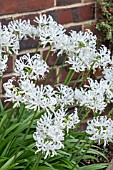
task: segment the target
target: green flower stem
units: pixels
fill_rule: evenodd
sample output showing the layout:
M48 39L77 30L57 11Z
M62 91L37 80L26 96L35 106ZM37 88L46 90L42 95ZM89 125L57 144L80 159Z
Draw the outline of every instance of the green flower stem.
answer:
M69 78L67 82L67 86L69 84L72 79L72 77L73 77L75 73L73 71Z
M75 88L77 84L80 80L81 75L82 77L83 72L80 72L79 76L78 77L72 87L73 87L73 90Z
M41 45L40 42L39 42L35 52L36 55Z
M57 74L55 79L52 85L54 88L54 86L57 82L57 80L64 66L65 62L67 58L67 57L66 55L61 66L60 67L58 74Z
M80 122L81 124L83 120L88 116L91 111L92 110L88 110L84 115L81 120Z
M69 79L72 74L72 70L69 70L69 71L64 81L64 85L68 85L66 84L69 83Z
M113 107L108 113L108 117L112 115L113 113Z
M58 60L59 60L60 56L61 55L59 55L54 63L54 64L49 72L49 74L48 74L46 79L45 80L44 85L46 85L48 80L49 80L50 77L52 72L54 69Z
M46 62L50 54L52 47L52 45L51 45L46 55L45 60Z
M84 77L83 78L79 86L79 89L81 87L89 75L90 75L91 69L89 70L88 71Z
M85 109L86 108L84 104L80 109L79 113L78 111L78 116L81 116L81 114Z
M35 86L37 84L38 80L37 78L34 82Z

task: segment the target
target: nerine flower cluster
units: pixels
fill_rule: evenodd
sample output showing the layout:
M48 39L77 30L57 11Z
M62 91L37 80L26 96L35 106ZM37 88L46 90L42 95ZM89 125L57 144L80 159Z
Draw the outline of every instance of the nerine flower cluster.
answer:
M41 56L39 55L30 56L28 53L27 55L23 55L23 56L16 60L15 69L15 73L18 77L18 81L14 78L8 80L8 82L3 85L6 92L6 97L9 98L5 101L12 101L14 104L13 108L14 107L20 106L21 103L24 103L26 108L34 110L34 111L43 109L44 113L37 122L36 132L33 135L34 140L36 141L36 145L37 149L36 153L40 151L46 156L44 156L45 160L48 156L52 156L56 155L58 149L64 148L64 143L63 145L64 140L65 132L68 133L70 129L74 128L76 124L80 122L77 112L77 108L75 108L74 113L68 114L67 107L68 106L73 104L74 102L74 93L72 88L62 84L56 85L56 86L55 90L52 86L48 85L36 85L35 80L39 79L44 76L45 72L48 72L48 67L45 61L41 59ZM14 85L15 80L17 85Z
M97 140L99 144L100 144L102 140L104 141L104 145L105 147L107 143L108 145L109 140L111 143L113 140L113 119L112 121L109 117L109 119L105 116L101 116L99 117L99 116L97 117L92 120L88 121L88 125L86 131L90 136L89 138L92 140Z
M75 127L76 125L80 121L77 114L77 107L72 114L68 114L68 106L76 105L83 106L89 109L93 110L93 112L101 114L109 103L113 102L113 59L109 50L105 46L101 46L99 50L96 49L96 42L97 38L90 30L86 30L86 32L81 32L71 31L69 35L66 34L66 29L61 25L54 21L52 17L44 15L37 16L34 21L38 24L35 26L31 25L29 20L27 21L18 20L10 22L7 27L5 26L1 26L0 29L1 38L0 43L0 76L6 70L7 66L8 57L14 53L18 54L20 48L19 43L22 39L26 39L29 37L35 38L38 37L43 48L50 44L52 52L57 52L58 56L62 55L64 52L67 56L67 59L65 63L70 65L70 69L76 72L84 72L87 70L91 70L94 74L97 68L102 69L103 78L99 80L93 80L92 78L88 78L88 84L82 87L73 89L67 85L59 84L55 86L55 88L49 85L37 85L38 80L44 78L49 71L49 67L40 54L36 54L32 55L28 54L22 56L18 59L16 59L15 66L15 74L18 78L18 81L15 77L8 80L8 82L3 85L6 92L6 101L10 101L14 103L13 107L19 107L21 103L25 104L26 109L33 109L34 111L43 109L44 113L37 122L36 131L33 135L34 140L36 141L36 145L37 149L36 153L41 151L45 155L45 159L49 156L54 156L60 148L64 148L64 139L65 133L69 133L69 130ZM112 120L105 117L100 116L88 122L87 130L86 131L89 136L90 134L90 139L99 141L103 140L105 145L110 141L112 141L113 137L111 130L113 126Z
M69 115L65 112L67 111L63 109L65 108L61 108L51 113L49 111L42 116L37 123L36 131L33 135L34 139L36 142L37 151L35 152L43 151L41 152L45 154L44 160L45 158L46 160L47 156L53 156L57 154L57 150L64 148L64 144L63 144L65 133L65 129L67 129L67 133L70 131L68 130L74 128L77 123L79 123L79 119L77 113L77 109L75 109L74 113L73 113Z

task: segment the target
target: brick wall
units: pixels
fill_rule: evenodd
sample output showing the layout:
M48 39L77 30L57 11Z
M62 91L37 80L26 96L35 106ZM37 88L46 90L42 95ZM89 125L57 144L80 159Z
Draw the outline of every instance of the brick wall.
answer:
M32 24L34 18L41 13L45 13L50 15L59 23L64 25L67 29L69 32L71 29L79 31L86 29L84 28L89 28L91 23L95 21L96 17L95 10L95 6L96 0L0 0L0 22L3 24L7 24L9 21L21 18L24 19L30 19ZM12 56L14 57L11 57L8 63L8 68L3 77L2 82L0 82L0 97L3 97L4 92L2 88L2 83L6 82L8 78L12 77L13 73L14 62L16 57L17 56ZM21 42L21 50L20 54L24 54L27 52L34 53L38 42L31 39L28 40L25 40ZM56 75L56 74L60 68L60 64L62 63L62 59L60 60L59 60L55 69L52 74L51 79L50 77L50 82L51 84L53 80ZM63 78L67 73L67 71L66 67L64 67L58 81L61 82ZM47 63L51 66L52 65L54 60L55 60L54 56L51 55ZM44 57L46 52L41 49L40 50L41 53Z

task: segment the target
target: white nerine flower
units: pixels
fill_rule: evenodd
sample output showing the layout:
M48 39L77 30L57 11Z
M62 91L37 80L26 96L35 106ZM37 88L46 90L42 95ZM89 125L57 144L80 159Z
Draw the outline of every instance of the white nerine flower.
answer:
M58 110L53 112L53 113L48 112L41 116L41 118L37 121L36 132L34 132L33 137L36 142L36 145L37 149L36 153L41 151L45 156L44 158L45 160L48 156L52 156L51 157L57 154L57 150L64 148L64 144L63 144L65 132L64 130L67 129L67 134L69 130L70 129L75 127L75 126L79 121L79 119L77 113L77 109L74 110L76 111L72 114L68 115L62 106L60 110L59 108Z
M79 50L83 47L88 47L94 49L95 49L96 45L96 41L97 39L96 35L93 35L93 34L89 29L84 32L80 31L79 32L73 31L72 30L70 34L71 38L71 41L75 46L76 51L78 49Z
M105 67L102 73L104 74L104 78L108 81L111 87L113 87L113 65L109 66L111 67Z
M106 48L103 44L101 48L100 46L99 52L97 52L97 61L94 66L94 67L98 68L99 67L103 67L103 68L108 66L111 62L111 61L110 57L111 59L110 54L111 54L110 50L107 49L107 46Z
M51 16L46 17L46 15L40 15L38 19L36 16L35 22L39 23L38 24L37 31L38 32L41 43L43 46L44 47L48 44L53 45L53 47L56 41L59 43L60 42L59 39L64 33L65 31L64 27L53 20Z
M95 70L95 67L93 65L97 59L96 58L97 55L95 49L91 49L90 47L82 47L78 53L74 54L73 54L70 56L68 56L68 61L65 61L71 65L70 69L71 69L77 72L84 71L87 69L90 70L91 68Z
M58 126L60 129L65 129L66 125L65 118L67 110L65 108L64 110L64 105L61 105L61 108L56 111L54 111L54 125Z
M99 95L99 92L102 93L105 99L104 99L106 102L106 104L112 102L113 102L113 96L112 87L109 81L107 80L101 79L99 83L96 81L91 80L93 79L88 79L89 81L90 86L86 85L84 86L92 90L97 92Z
M19 41L15 34L14 34L8 30L6 26L3 26L3 29L0 22L0 49L1 55L4 54L12 54L13 52L17 54L18 54L19 46Z
M39 18L37 17L36 16L34 21L37 23L39 24L37 25L43 25L41 26L47 25L52 22L53 22L53 18L49 15L47 18L47 15L43 14L44 15L39 15Z
M40 110L40 108L41 108L48 110L49 109L53 111L55 108L56 103L57 105L57 101L55 97L55 92L53 88L49 85L44 85L46 86L40 85L42 86L36 86L33 82L33 81L21 79L17 82L18 84L17 86L13 85L14 83L13 84L14 79L9 79L8 82L4 83L3 86L6 92L5 96L8 98L6 101L12 101L14 103L14 107L18 106L21 104L19 103L24 103L27 109Z
M57 56L62 55L64 53L68 54L69 51L74 51L72 50L76 47L73 47L71 41L70 42L70 37L64 33L60 33L59 32L60 36L57 36L55 39L52 51L57 52Z
M7 66L8 56L7 55L3 55L5 56L3 57L0 56L0 76L2 76L3 72L6 70Z
M60 127L54 124L54 119L52 114L50 113L46 113L38 120L40 121L37 121L36 131L33 135L34 140L36 141L36 145L37 149L36 153L40 151L44 154L45 154L44 160L45 159L49 156L51 156L51 157L57 154L57 152L56 151L64 147L63 143L62 143L64 139L64 133L62 129L60 129Z
M20 40L23 38L27 38L27 36L33 37L34 39L35 36L36 28L30 24L30 20L27 20L29 21L18 19L20 20L17 20L9 22L8 27L9 31L16 35L19 39Z
M36 80L40 78L43 78L46 71L47 73L48 71L48 67L45 61L40 58L42 57L38 54L36 54L31 57L30 58L30 54L26 54L28 55L23 55L23 56L19 58L21 59L16 59L15 67L15 71L16 75L21 77L23 79L32 79Z
M55 93L53 89L50 85L46 85L46 86L41 85L41 87L35 85L32 81L28 80L24 79L26 80L20 79L18 82L18 86L13 85L13 79L9 79L7 83L3 83L5 84L3 86L6 92L5 96L8 98L6 101L12 101L14 104L15 102L14 107L21 105L20 104L20 103L24 103L27 109L39 110L40 108L54 110L54 108L57 102L56 98L54 96Z
M67 133L70 131L68 130L76 127L74 126L80 122L77 111L77 108L75 108L74 113L68 115L68 117L66 121L66 122Z
M26 108L36 110L38 109L39 110L40 108L47 109L45 110L49 109L53 111L55 108L56 103L57 105L57 101L55 97L54 98L55 93L54 89L49 85L44 85L46 86L40 85L42 86L37 86L33 88L26 92L23 99L24 104L25 102Z
M107 90L107 98L109 102L113 102L113 63L111 66L107 67L104 68L102 73L104 74L104 77L106 80L107 83L108 81L109 87Z
M66 52L68 55L68 61L65 61L71 65L70 69L71 69L77 72L84 71L87 69L89 70L92 68L94 72L96 68L100 67L104 68L108 66L108 65L112 63L110 56L110 50L108 50L103 44L97 52L96 47L96 36L93 35L91 31L88 30L88 31L84 33L82 32L76 33L78 32L73 31L71 32L71 36L69 37L67 42L66 42L69 47L67 51ZM64 46L66 46L65 44ZM62 44L62 41L61 42Z
M93 119L94 120L90 120L86 123L88 124L86 131L86 133L91 137L88 137L92 140L97 140L99 143L100 145L100 141L104 141L104 145L105 147L108 142L112 142L113 138L113 119L112 121L109 117L109 119L105 116L100 116L99 118L99 116Z
M19 88L14 85L13 86L13 82L16 80L12 78L13 79L9 79L8 82L4 83L3 85L5 92L6 92L5 97L9 98L4 101L9 101L13 103L14 103L14 104L13 108L14 107L20 106L20 104L22 101L22 96L19 92Z
M31 91L29 90L35 90L35 86L36 86L33 81L31 81L28 79L22 80L24 79L21 79L18 81L19 85L20 88L24 95L25 94L29 92Z
M56 86L57 88L57 94L56 95L57 103L61 105L69 105L74 103L74 92L72 88L73 87L69 87L66 85L61 84Z
M81 106L85 105L87 107L91 109L96 112L100 111L99 112L101 113L105 108L110 101L111 94L110 93L110 87L108 83L108 81L101 79L99 83L98 84L97 80L93 81L92 79L88 79L89 85L84 85L85 89L81 88L80 90L76 88L75 91L75 100L77 100L77 101L80 105Z

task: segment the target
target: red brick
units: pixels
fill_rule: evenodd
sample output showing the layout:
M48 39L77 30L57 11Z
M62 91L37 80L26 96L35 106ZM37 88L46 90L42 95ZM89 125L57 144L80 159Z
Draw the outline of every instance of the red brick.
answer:
M57 55L55 53L51 52L50 52L49 56L46 61L48 66L52 66L55 62L57 58ZM43 58L45 61L46 56L48 52L48 51L49 50L43 52Z
M2 25L6 25L7 26L9 22L13 20L12 18L1 18L0 21Z
M80 3L82 1L80 0L57 0L56 3L57 6L63 6L73 4Z
M72 12L71 9L66 9L68 8L64 9L60 9L52 11L50 11L49 10L48 15L51 15L55 20L56 21L61 24L66 24L72 22L73 22Z
M59 76L59 83L65 82L64 81L66 78L69 72L69 68L70 67L67 66L63 67L63 68ZM72 78L72 80L76 80L78 78L79 74L80 73L75 73Z
M58 60L57 56L58 57L56 53L50 52L49 58L48 56L46 63L47 61L48 66L50 66L54 65L55 61L56 63L56 65L61 65L63 63L65 56L66 55L62 55L61 58L60 56ZM48 51L43 51L43 58L45 59ZM57 63L56 61L57 59Z
M94 10L94 5L89 5L81 7L80 6L80 10L78 7L78 10L79 22L83 21L92 20L90 19L95 19L95 14L93 8Z
M82 30L82 25L77 25L79 26L72 26L67 28L66 30L67 34L73 30L73 31L77 31L78 32Z
M54 0L45 0L47 1L43 0L0 0L0 14L8 14L13 13L26 12L38 10L43 9L49 8L54 6Z
M98 70L97 68L94 74L95 78L100 77L102 77L103 76L102 71L102 70L98 68Z
M8 60L7 65L8 66L6 71L5 72L5 73L9 73L13 72L13 56L10 56Z
M23 50L31 49L36 48L37 48L38 44L38 42L39 42L37 38L35 38L35 40L31 38L27 38L29 39L23 40L20 42L20 51Z
M52 85L56 77L56 69L57 68L53 69L51 74L50 75L48 81L47 78L48 74L46 77L44 81L45 84L45 81L47 85L48 84ZM50 70L51 72L51 69ZM46 82L46 80L47 80L47 81Z
M73 81L70 81L68 85L69 87L73 87L74 90L76 88L74 87L79 87L80 86L80 82L76 82L76 80L71 80Z
M105 115L109 113L113 108L113 103L109 103L105 109L103 114L102 112L102 115ZM112 119L113 121L113 111L112 111L110 116Z
M96 0L84 0L85 3L94 2L96 2Z
M83 121L77 129L79 131L85 131L87 126L87 122L85 120L84 123Z
M58 21L60 24L64 24L68 23L73 22L72 14L71 9L60 9L62 10L57 10L56 13Z
M92 5L87 5L79 7L74 8L72 9L73 17L74 22L82 22L90 20L95 19L95 13L94 12L96 11L92 10L94 7L93 8L94 4L93 5L91 4Z

